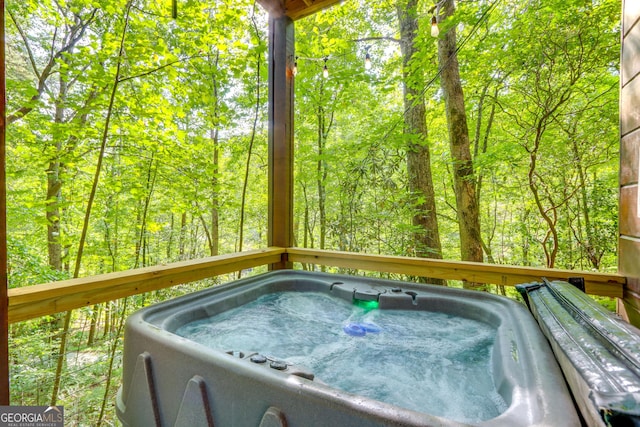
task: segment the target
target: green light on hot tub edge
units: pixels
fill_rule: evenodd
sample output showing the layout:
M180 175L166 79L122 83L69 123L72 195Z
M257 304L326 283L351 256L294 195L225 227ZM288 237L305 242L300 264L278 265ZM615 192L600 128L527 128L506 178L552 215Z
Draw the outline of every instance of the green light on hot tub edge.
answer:
M372 309L377 309L379 306L379 302L376 300L363 300L354 298L353 300L353 304L357 306L362 308L371 310Z

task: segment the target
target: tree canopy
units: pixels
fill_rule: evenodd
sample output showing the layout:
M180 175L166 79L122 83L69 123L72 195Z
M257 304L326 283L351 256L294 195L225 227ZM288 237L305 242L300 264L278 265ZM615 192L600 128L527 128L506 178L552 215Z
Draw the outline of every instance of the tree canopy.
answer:
M295 234L297 246L411 256L424 252L418 237L426 232L414 220L428 197L435 207L442 257L460 259L459 208L456 203L458 161L449 146L447 121L437 44L454 29L473 173L464 179L475 190L484 260L497 263L603 270L615 268L619 26L619 1L460 1L451 17L429 2L348 1L296 22L295 181ZM11 286L21 286L75 275L91 275L266 245L266 95L267 15L251 1L178 2L177 19L166 1L7 1L8 155L8 229ZM407 158L422 147L429 149L433 196L416 193L414 181L423 174ZM403 116L416 102L424 102L425 137L408 141ZM398 10L411 10L415 23L415 46L404 65ZM431 36L432 16L438 15L439 37ZM403 82L415 92L403 101ZM372 60L370 70L363 65L366 55Z

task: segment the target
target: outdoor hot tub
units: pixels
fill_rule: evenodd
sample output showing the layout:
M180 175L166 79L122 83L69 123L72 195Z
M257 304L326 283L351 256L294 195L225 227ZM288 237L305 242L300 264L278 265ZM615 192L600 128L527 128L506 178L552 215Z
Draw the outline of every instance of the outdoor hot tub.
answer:
M312 426L580 426L580 422L553 353L530 313L523 305L503 297L473 291L354 276L284 270L232 282L142 309L129 317L125 329L123 380L117 396L117 415L125 426L307 427Z

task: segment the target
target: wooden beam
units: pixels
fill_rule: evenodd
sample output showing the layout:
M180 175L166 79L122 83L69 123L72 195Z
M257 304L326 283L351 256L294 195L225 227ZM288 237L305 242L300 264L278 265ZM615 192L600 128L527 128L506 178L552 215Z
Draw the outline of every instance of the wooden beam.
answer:
M616 274L608 274L569 270L524 267L457 261L449 261L423 258L371 255L367 254L297 248L287 248L289 262L295 262L364 270L393 273L450 280L464 280L471 282L510 286L522 283L539 282L543 276L550 280L565 280L571 277L581 277L585 279L586 292L590 294L619 298L623 296L623 288L626 281L624 276Z
M126 297L208 278L249 268L276 263L280 261L285 250L280 247L263 249L182 262L119 272L84 278L75 279L13 289L9 289L9 299L8 320L12 323Z
M292 67L294 60L294 24L289 17L270 14L269 25L269 165L268 174L269 178L268 189L268 246L287 247L292 246L293 234L293 125L294 81ZM287 268L286 259L271 268Z
M270 15L275 17L282 16L287 16L293 20L297 20L313 14L339 3L342 0L256 0Z
M275 17L284 16L286 11L285 6L285 0L256 0L258 4L259 4L269 13L270 17Z
M8 336L8 292L7 263L7 239L6 208L6 146L5 142L6 132L6 92L5 37L4 15L5 5L4 0L0 0L0 188L0 311L0 405L6 406L10 404L9 381Z
M342 0L287 0L285 4L285 13L294 21L313 14L339 3Z

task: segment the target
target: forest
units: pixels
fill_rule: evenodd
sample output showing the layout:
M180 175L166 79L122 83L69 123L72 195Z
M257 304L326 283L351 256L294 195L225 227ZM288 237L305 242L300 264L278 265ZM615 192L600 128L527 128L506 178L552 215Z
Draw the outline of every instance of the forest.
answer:
M294 231L296 247L607 272L616 271L618 225L620 0L347 0L295 23L295 160ZM175 14L171 0L6 0L7 147L7 209L9 285L13 288L253 249L267 246L267 13L252 0L177 0ZM134 309L209 282L12 325L12 404L67 404L77 425L114 425L113 398L118 379L121 320Z

